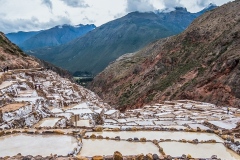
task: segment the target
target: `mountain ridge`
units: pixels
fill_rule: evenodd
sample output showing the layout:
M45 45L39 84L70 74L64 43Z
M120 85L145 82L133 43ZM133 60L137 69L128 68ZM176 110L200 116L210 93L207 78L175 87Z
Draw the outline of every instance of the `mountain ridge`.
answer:
M84 36L74 40L66 44L61 45L57 47L50 47L42 49L37 50L33 50L26 52L28 53L57 65L69 70L72 72L79 71L86 71L91 72L95 75L104 69L108 64L116 59L123 54L136 51L148 44L156 40L170 36L180 33L184 29L192 22L192 20L199 16L199 13L191 13L186 11L176 14L177 11L173 12L158 14L153 13L155 12L134 12L130 13L123 17L105 24L88 33Z
M95 24L91 24L83 25L81 24L73 26L74 25L63 24L65 25L60 25L53 27L49 29L38 31L28 32L24 32L10 33L5 35L13 42L16 43L19 47L25 51L28 50L46 47L58 46L58 45L66 43L85 34L90 31L96 28Z

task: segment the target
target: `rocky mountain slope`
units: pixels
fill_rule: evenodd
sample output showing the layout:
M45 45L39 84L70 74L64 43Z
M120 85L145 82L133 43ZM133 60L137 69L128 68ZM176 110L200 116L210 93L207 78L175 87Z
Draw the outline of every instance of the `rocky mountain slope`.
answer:
M72 77L70 73L67 71L42 60L37 59L24 53L19 47L14 44L9 40L7 38L4 34L5 33L0 32L0 71L2 71L2 69L8 66L10 70L11 69L20 69L39 68L48 68L56 72L62 76L65 77L70 78Z
M213 5L199 13L190 13L184 8L176 8L176 10L171 12L157 12L155 13L151 12L147 13L133 12L123 17L107 23L99 27L85 35L67 44L52 48L45 48L28 52L30 54L64 68L70 70L71 72L80 71L87 71L96 74L103 70L109 63L115 60L122 55L126 53L130 53L138 50L153 41L180 33L182 31L197 17L207 10L217 7Z
M66 25L61 25L45 30L34 32L26 32L10 33L5 35L13 42L16 43L19 47L25 51L28 50L40 48L45 47L57 46L61 44L64 44L74 39L84 35L88 32L94 29L95 29L96 26L92 24L84 25L81 24L76 26L73 26L65 24Z
M7 66L12 69L19 68L27 68L29 67L34 68L41 67L37 61L33 58L25 54L19 47L12 43L5 37L4 33L0 32L0 65L1 69L6 66Z
M151 44L138 52L123 56L109 66L95 78L90 88L101 97L122 110L129 108L137 108L147 104L164 100L181 99L190 99L214 103L218 105L230 105L236 107L240 107L240 66L239 62L240 58L240 15L239 11L240 5L240 1L236 0L206 13L195 20L184 32L179 35L164 39Z

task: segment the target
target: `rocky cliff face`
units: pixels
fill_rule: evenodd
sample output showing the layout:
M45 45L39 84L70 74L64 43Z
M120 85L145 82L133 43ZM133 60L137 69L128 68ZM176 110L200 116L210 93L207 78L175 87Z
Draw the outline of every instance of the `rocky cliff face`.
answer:
M236 107L240 107L240 66L239 62L240 58L240 15L239 11L240 5L240 1L236 0L211 11L206 12L205 14L198 18L180 35L161 40L151 44L138 52L121 57L108 67L96 77L90 87L94 91L101 97L107 101L123 110L127 108L137 108L149 103L165 100L180 99L189 99L214 103L218 105L230 105Z

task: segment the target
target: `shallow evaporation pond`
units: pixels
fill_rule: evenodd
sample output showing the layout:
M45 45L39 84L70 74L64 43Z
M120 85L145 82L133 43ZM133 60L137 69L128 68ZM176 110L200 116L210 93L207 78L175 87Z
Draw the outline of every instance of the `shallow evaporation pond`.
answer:
M39 122L40 125L38 126L43 127L54 127L54 125L62 118L46 118Z
M175 131L177 132L171 131L130 131L112 132L107 131L105 132L87 132L86 135L90 135L89 136L93 134L98 135L103 135L101 136L106 137L115 138L116 136L120 136L121 139L125 139L137 137L139 139L144 137L148 140L152 140L157 139L157 140L162 139L181 140L183 139L187 140L191 140L198 139L199 141L216 140L216 142L223 142L223 140L218 136L212 133L208 133L192 132L181 132Z
M74 137L66 135L40 135L20 134L12 134L14 135L9 135L0 137L0 157L9 156L13 156L19 153L23 155L31 155L35 156L37 155L48 156L52 154L65 155L66 155L72 151L73 151L76 146L77 148L77 141Z
M150 142L138 142L118 141L113 140L97 139L83 139L83 147L80 152L79 154L82 156L86 156L103 155L113 155L114 152L117 151L121 152L124 155L135 155L143 153L144 154L153 153L160 154L157 147L152 143Z
M177 157L182 156L182 154L188 155L189 154L194 158L211 158L212 155L217 155L217 157L222 159L225 160L239 160L240 158L240 156L231 150L226 148L223 144L219 143L203 143L193 144L189 143L173 142L160 142L159 144L163 149L163 151L168 155L172 155L170 156Z
M91 127L89 120L80 120L78 121L77 122L77 126L80 126ZM74 122L74 124L75 126L76 122Z

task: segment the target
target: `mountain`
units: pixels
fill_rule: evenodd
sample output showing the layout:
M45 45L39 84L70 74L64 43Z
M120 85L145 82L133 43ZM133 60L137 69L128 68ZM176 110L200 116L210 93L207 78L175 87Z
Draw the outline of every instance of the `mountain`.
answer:
M124 54L134 52L148 44L156 40L178 34L182 31L197 17L202 13L190 13L184 8L176 8L174 11L166 13L167 12L150 12L146 13L134 12L130 13L123 17L107 23L101 26L81 37L66 44L55 47L48 47L36 50L32 50L27 52L41 59L48 61L71 71L71 72L82 71L92 72L94 74L101 72L108 64Z
M219 105L229 105L240 108L240 17L239 11L240 5L240 1L238 0L224 5L206 13L195 20L185 31L178 35L163 39L150 44L146 47L139 51L131 54L127 54L121 57L109 66L95 78L90 87L96 93L106 101L122 110L133 108L138 108L144 105L165 100L184 99L196 100L200 101L209 102Z
M18 45L22 43L26 40L32 37L41 32L42 31L36 31L26 32L20 31L16 33L10 33L6 34L6 37L14 43Z
M45 47L57 46L68 42L83 35L92 30L95 29L96 26L92 24L84 25L81 24L76 26L73 26L65 24L66 25L60 25L49 29L36 32L26 32L10 33L6 35L11 41L17 44L20 48L24 50L28 50L40 48Z
M53 65L49 63L44 61L28 55L23 52L19 47L14 44L9 40L7 38L4 34L5 33L0 32L0 69L2 72L2 69L8 66L10 70L11 69L22 69L41 68L50 68L54 71L61 75L61 76L66 77L70 79L72 78L71 74L67 71ZM1 78L0 80L1 82Z

